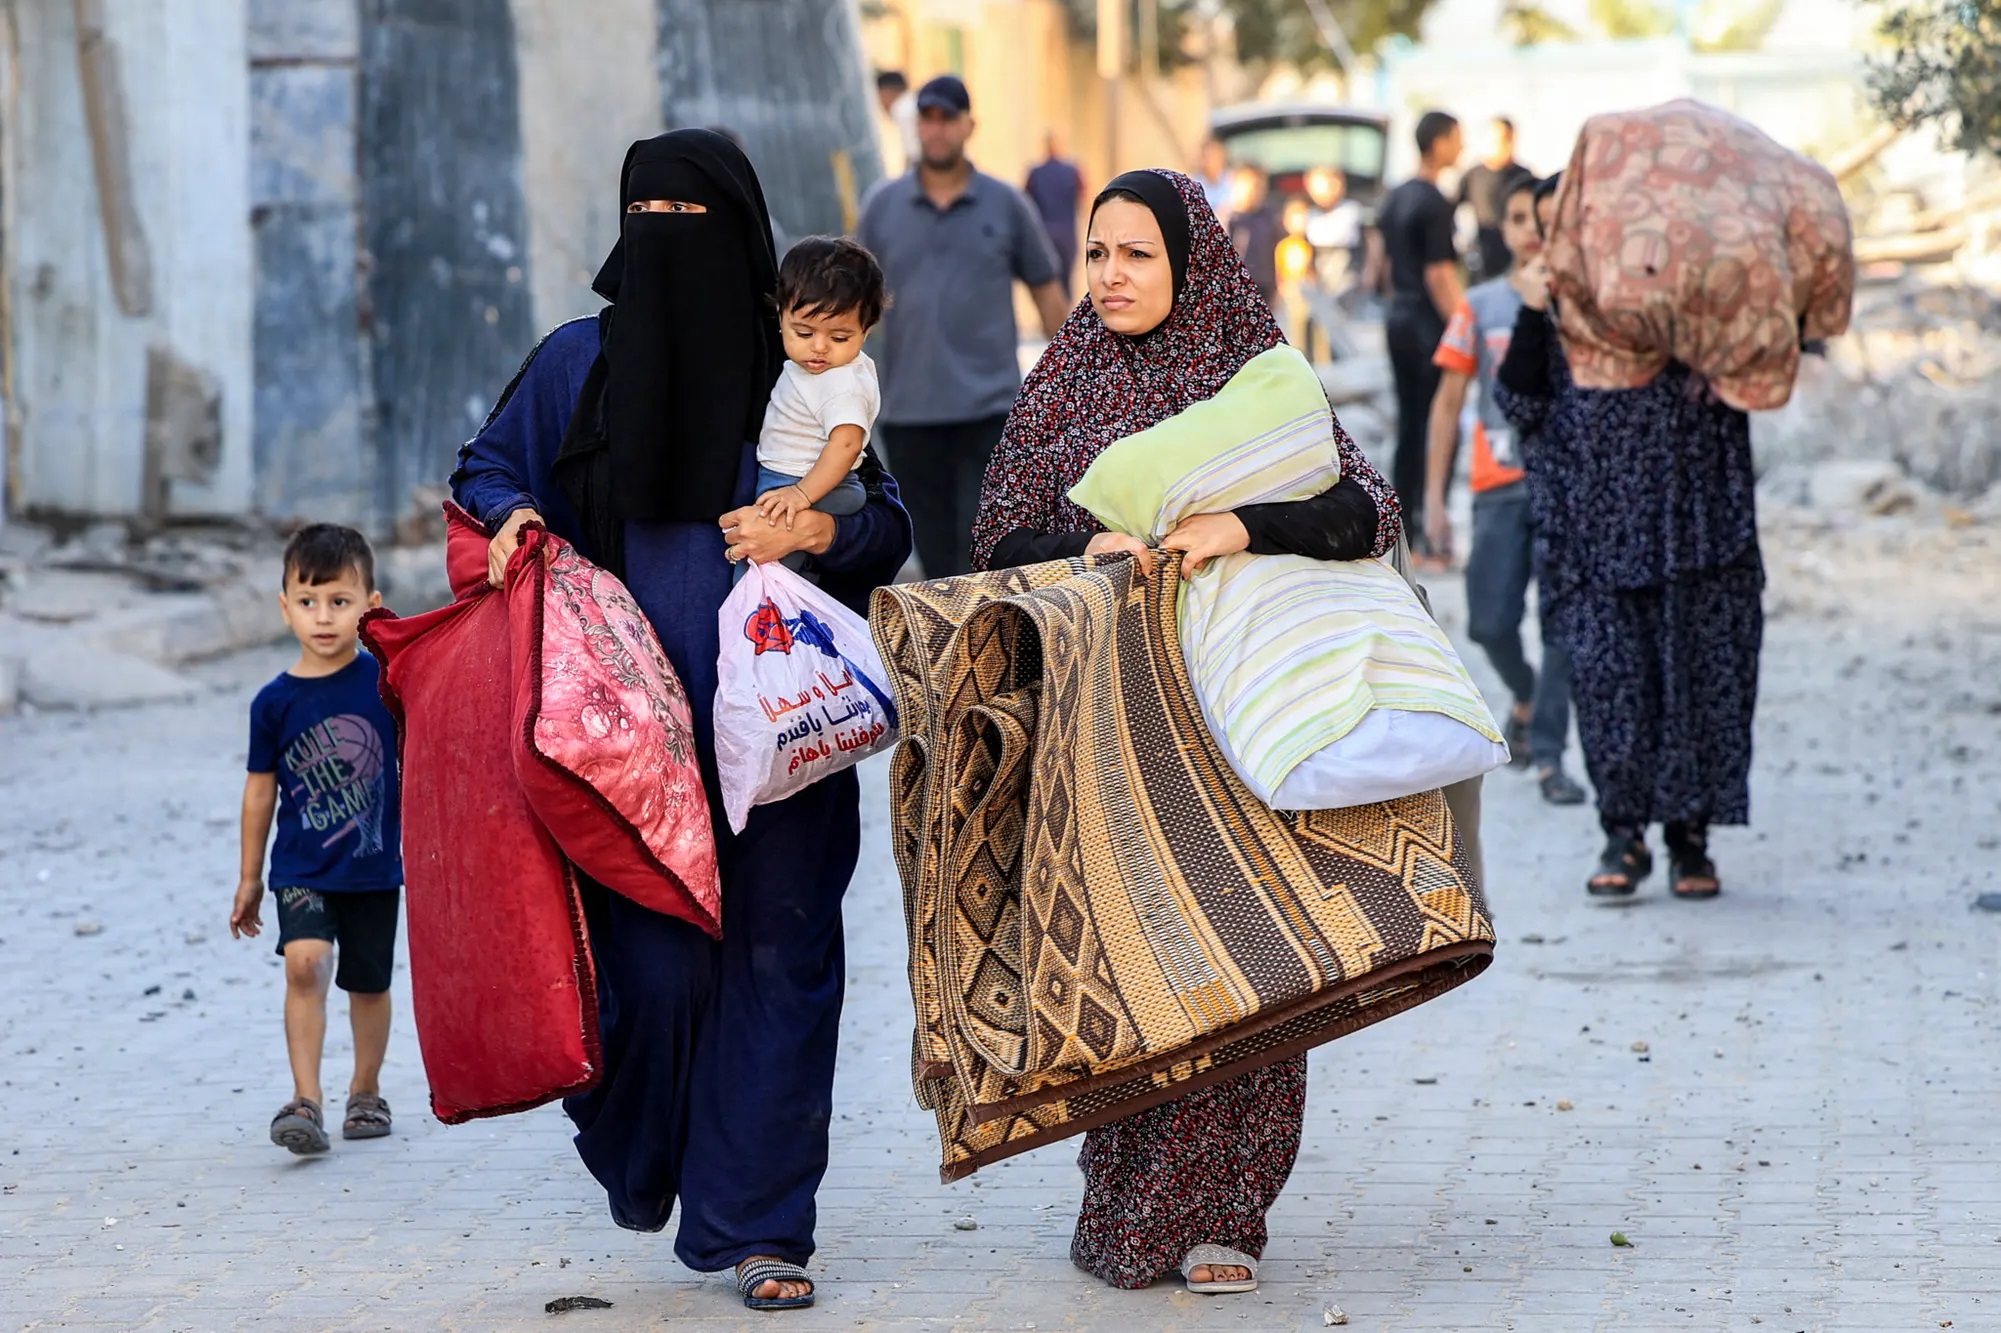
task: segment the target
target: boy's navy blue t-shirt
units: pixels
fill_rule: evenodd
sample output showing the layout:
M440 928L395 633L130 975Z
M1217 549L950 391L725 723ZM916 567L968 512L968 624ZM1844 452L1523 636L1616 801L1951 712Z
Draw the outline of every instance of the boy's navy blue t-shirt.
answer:
M261 689L252 705L247 771L277 774L280 802L268 882L273 887L302 887L328 891L356 891L398 888L403 882L394 724L378 693L378 663L364 652L352 662L332 675L311 679L282 674Z

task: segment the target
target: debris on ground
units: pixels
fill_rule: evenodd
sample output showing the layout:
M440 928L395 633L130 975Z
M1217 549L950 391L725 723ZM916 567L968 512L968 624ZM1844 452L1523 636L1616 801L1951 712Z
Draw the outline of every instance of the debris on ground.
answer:
M570 1296L551 1300L545 1306L545 1311L550 1314L557 1314L586 1309L613 1309L614 1302L591 1296Z
M1328 1304L1322 1308L1323 1326L1340 1326L1347 1325L1349 1321L1348 1315L1338 1305Z
M1617 1248L1632 1248L1633 1244L1623 1232L1613 1232L1610 1236L1610 1244Z

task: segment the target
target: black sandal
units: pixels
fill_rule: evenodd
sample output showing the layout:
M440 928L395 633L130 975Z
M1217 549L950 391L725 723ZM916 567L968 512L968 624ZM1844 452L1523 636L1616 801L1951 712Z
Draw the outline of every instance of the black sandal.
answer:
M1673 875L1671 890L1675 898L1692 900L1709 899L1720 895L1721 887L1714 861L1707 853L1707 829L1697 830L1679 826L1670 826L1666 832Z
M1543 768L1538 776L1541 799L1550 804L1560 806L1582 805L1588 797L1584 788L1566 774L1559 764Z
M1599 864L1587 883L1587 890L1591 895L1601 897L1626 897L1632 895L1653 868L1652 856L1643 835L1625 830L1611 831Z
M804 1268L792 1263L770 1258L755 1258L743 1262L735 1271L736 1284L746 1309L771 1311L808 1308L814 1304L817 1287ZM763 1298L753 1294L766 1282L802 1283L809 1288L804 1296Z
M312 1100L300 1097L286 1104L271 1121L270 1133L271 1141L298 1155L310 1155L328 1151L331 1142L325 1130L320 1106Z

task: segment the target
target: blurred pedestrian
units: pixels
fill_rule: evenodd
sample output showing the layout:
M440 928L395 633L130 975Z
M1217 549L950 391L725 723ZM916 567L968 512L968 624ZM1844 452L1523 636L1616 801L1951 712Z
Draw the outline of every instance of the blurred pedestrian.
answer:
M915 522L917 553L927 578L966 572L970 532L986 467L1021 384L1013 282L1029 286L1046 336L1053 337L1070 311L1056 259L1035 209L1017 188L975 169L964 150L975 128L966 85L954 75L928 81L917 97L921 154L914 172L878 184L864 203L857 237L881 262L892 302L881 326L882 409L879 430Z
M1338 168L1321 164L1306 172L1304 183L1310 210L1306 232L1307 239L1314 248L1320 284L1329 294L1341 291L1361 266L1359 251L1363 237L1363 209L1348 194L1345 172Z
M1414 131L1421 162L1415 176L1394 188L1385 200L1372 236L1365 286L1378 291L1386 278L1390 295L1385 324L1398 405L1397 445L1391 470L1415 548L1425 554L1423 513L1429 413L1440 375L1432 360L1447 324L1462 299L1451 204L1438 186L1439 177L1458 162L1464 139L1458 120L1436 109L1422 115Z
M1045 159L1029 171L1024 190L1036 207L1056 256L1066 297L1069 291L1068 280L1074 271L1078 253L1078 217L1083 181L1078 167L1064 156L1061 136L1053 128L1045 134Z
M1430 549L1441 559L1449 557L1453 541L1444 488L1457 454L1461 414L1469 385L1478 384L1478 415L1471 440L1472 535L1465 573L1469 638L1480 645L1513 697L1506 737L1516 765L1534 765L1544 800L1557 805L1579 805L1587 793L1563 771L1562 759L1569 727L1569 661L1545 622L1540 673L1527 661L1520 630L1535 565L1531 508L1525 476L1525 458L1534 450L1533 431L1518 434L1495 400L1495 377L1524 303L1523 289L1534 279L1520 265L1510 275L1473 286L1456 311L1434 356L1443 376L1431 408L1425 513ZM1524 263L1541 250L1533 203L1537 180L1520 172L1503 200L1503 227L1509 250Z
M1230 206L1230 164L1226 146L1218 136L1211 134L1204 139L1198 151L1197 161L1193 177L1201 187L1206 201L1219 219L1227 225Z
M1278 290L1278 247L1286 235L1282 213L1271 196L1269 177L1261 167L1245 164L1230 172L1229 215L1227 229L1233 244L1249 270L1257 287L1269 306L1275 306Z
M889 132L884 147L884 171L886 176L901 175L915 165L919 156L916 100L905 74L897 70L886 70L877 74L875 82L878 102Z
M298 660L258 692L250 711L247 775L242 806L241 872L230 923L232 937L260 935L267 849L286 984L283 1022L295 1093L269 1124L271 1141L301 1156L328 1150L320 1076L329 983L348 993L355 1065L344 1112L343 1137L352 1140L388 1136L393 1119L378 1085L391 1027L391 984L403 877L395 727L379 695L377 661L359 650L358 627L363 614L383 601L375 587L373 554L364 536L351 528L316 523L294 535L283 556L281 611L301 650Z
M1482 159L1466 172L1461 179L1457 203L1471 205L1477 225L1476 248L1467 260L1475 282L1501 277L1511 265L1512 257L1503 235L1502 216L1510 181L1528 171L1515 158L1517 130L1512 119L1497 115L1486 125L1486 144Z
M1525 265L1524 306L1497 376L1497 398L1517 430L1537 432L1528 478L1537 536L1543 620L1571 657L1573 708L1607 843L1586 887L1595 896L1629 896L1653 868L1647 826L1662 822L1676 898L1710 898L1721 890L1707 842L1711 825L1748 822L1748 784L1762 627L1763 564L1757 535L1748 415L1716 399L1702 378L1677 361L1640 388L1583 389L1572 379L1551 311L1547 264L1538 256ZM1538 213L1546 240L1554 181L1538 190Z

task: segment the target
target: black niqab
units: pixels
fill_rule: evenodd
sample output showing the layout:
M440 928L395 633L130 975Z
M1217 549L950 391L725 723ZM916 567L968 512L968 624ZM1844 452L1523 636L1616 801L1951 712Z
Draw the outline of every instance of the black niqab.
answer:
M610 303L599 316L601 346L557 460L557 478L572 501L598 562L622 574L625 521L713 522L735 503L744 443L757 435L782 358L775 308L776 264L767 209L754 170L740 149L712 130L679 130L633 144L620 177L621 235L592 285ZM625 212L634 201L673 200L702 206L703 212Z
M1171 181L1155 170L1137 170L1118 175L1102 190L1093 202L1091 213L1094 220L1097 210L1109 199L1124 195L1136 196L1154 216L1161 230L1165 249L1170 261L1175 298L1179 298L1186 282L1190 260L1191 240L1187 206Z

